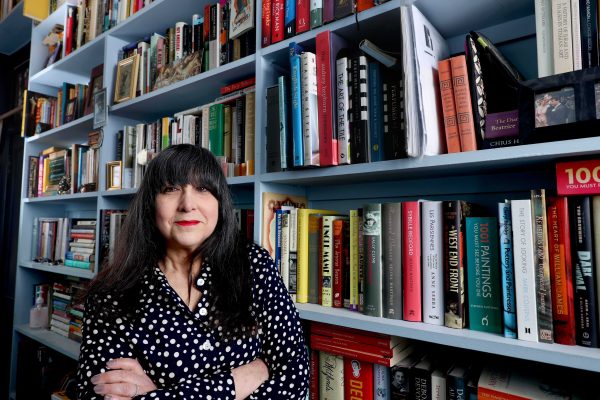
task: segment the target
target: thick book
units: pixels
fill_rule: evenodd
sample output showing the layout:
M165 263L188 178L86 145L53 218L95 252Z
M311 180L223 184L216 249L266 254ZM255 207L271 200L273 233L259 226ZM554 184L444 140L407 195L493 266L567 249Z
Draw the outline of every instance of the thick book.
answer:
M511 210L511 204L509 200L498 204L499 237L501 274L502 290L503 318L503 333L505 337L517 339L517 326L515 296L514 267Z
M348 245L350 250L349 259L350 266L349 293L350 297L349 302L349 309L353 311L358 311L359 299L358 293L359 285L359 265L358 258L359 248L358 238L359 226L362 222L358 215L358 210L350 210L349 215L349 241Z
M452 84L452 73L449 58L438 62L439 82L441 96L444 125L447 149L448 153L455 153L461 151L461 147L457 121L456 109Z
M393 319L402 319L402 222L402 204L398 202L382 204L382 240L383 262L383 317Z
M413 346L410 352L407 353L405 357L395 363L390 370L390 377L391 383L390 387L392 400L408 400L413 398L411 393L414 393L413 383L411 378L414 365L416 365L423 357L422 351Z
M309 395L308 400L319 400L320 389L319 382L319 375L320 377L319 368L319 351L312 349L308 349L308 346L306 346L308 350L309 356L310 382L309 380Z
M285 0L285 31L284 35L286 39L292 37L296 35L296 0Z
M322 279L321 283L322 287L320 305L328 307L332 307L334 301L333 297L334 265L334 228L333 224L334 220L342 217L338 216L329 215L320 217L320 230L321 234L320 241L320 261L318 265L321 269Z
M364 314L372 316L383 317L383 299L382 295L383 285L382 225L381 204L376 204L368 204L363 207L363 229L365 256L365 272L366 282L364 304Z
M573 293L572 266L569 216L568 209L568 201L566 197L547 197L547 207L550 271L552 294L552 307L554 338L555 342L567 345L576 345L575 315ZM595 241L598 236L594 235Z
M536 306L538 317L538 333L540 342L553 343L553 328L550 268L548 244L548 236L546 211L545 190L543 189L531 190L532 219L535 269L535 276Z
M349 235L349 224L348 217L334 219L333 224L333 307L340 308L348 308L350 299L349 292L349 251L348 247Z
M390 368L377 364L373 364L373 374L372 397L365 397L367 398L371 398L374 400L391 400L390 385Z
M272 15L271 13L273 0L262 0L262 13L261 30L262 34L261 41L261 47L267 47L272 43L271 39L272 19ZM207 25L206 13L205 16L205 20L204 24Z
M425 200L421 204L421 222L422 272L423 319L425 323L436 325L444 325L444 267L443 222L442 202Z
M538 77L540 78L552 75L554 74L553 46L552 21L552 0L535 0L536 33Z
M538 342L538 329L536 303L535 282L535 268L531 203L530 199L523 200L511 200L511 216L513 239L514 271L515 271L515 288L517 311L517 325L518 339L523 340Z
M383 136L383 154L385 160L407 158L406 149L405 109L404 104L404 83L402 74L393 69L385 69L382 71L383 87L383 125L384 129Z
M302 118L302 132L304 155L304 166L320 166L320 152L319 121L323 116L318 112L316 54L305 51L300 55L301 65L301 80L302 96L301 100L302 108L301 114Z
M290 109L288 97L289 90L288 89L288 80L285 75L278 78L279 102L279 106L278 110L279 114L279 141L280 165L282 170L286 170L291 167L292 153L290 123L291 120L290 115Z
M408 201L402 203L402 247L404 251L402 253L402 266L403 286L402 290L403 302L403 312L402 317L404 321L422 322L421 254L421 228L420 205L420 201Z
M310 29L314 29L319 27L323 25L323 0L310 0Z
M501 300L498 232L497 219L493 217L468 217L466 222L467 281L469 314L469 329L493 333L502 333L502 304Z
M308 274L309 278L308 285L308 303L319 304L331 307L332 278L331 275L331 260L329 260L328 266L330 273L326 278L324 272L326 272L323 263L323 257L324 253L323 248L322 231L323 233L322 225L323 215L317 213L309 215L308 220ZM326 243L328 247L328 254L331 254L331 239L327 239ZM323 296L323 291L327 291L327 295ZM328 235L331 235L331 231L328 231Z
M285 35L285 0L272 0L271 17L272 25L271 40L271 44L279 42L283 40Z
M329 353L325 351L319 351L319 384L320 394L319 398L322 400L344 400L344 359L342 356Z
M308 31L310 28L310 6L311 0L296 0L296 35Z
M370 158L369 139L369 120L368 97L368 85L367 60L364 55L357 55L349 58L350 68L349 76L350 92L350 148L351 152L350 157L351 163L364 163L369 162Z
M282 170L281 162L280 131L280 118L279 107L280 103L279 94L279 85L275 85L267 88L266 102L267 112L266 141L266 172L278 172Z
M337 161L339 165L351 163L350 134L350 117L349 113L350 109L350 75L349 71L350 63L348 56L350 51L343 49L336 54L336 104L336 127L335 131L337 136L338 157Z
M383 112L383 94L382 67L378 61L372 60L368 62L367 69L368 81L369 87L368 91L369 123L369 136L370 162L381 161L384 159L383 152L383 137L384 133Z
M302 52L302 48L292 41L289 45L291 88L291 122L293 157L293 167L302 167L304 164L304 151L302 109L302 84L301 61L300 56Z
M431 382L431 374L434 368L433 355L427 355L414 366L412 372L412 377L413 395L415 399L432 399Z
M374 366L372 363L366 362L356 359L346 357L344 360L344 399L363 400L374 400L374 392L373 388L375 380L374 370Z
M592 201L590 196L574 196L569 199L569 208L571 231L571 241L573 268L575 309L577 340L577 345L595 348L599 347L598 336L598 304L596 284L596 274L594 254L596 250L593 241L593 226Z
M336 58L340 50L348 45L346 41L340 36L328 30L316 34L316 47L317 94L317 96L319 114L318 123L319 149L321 166L338 165L338 139L336 129L336 106L337 102L336 89Z
M452 87L454 94L458 129L461 146L461 151L470 151L477 150L477 142L475 132L473 112L471 104L470 84L467 69L466 59L464 55L461 55L450 58L452 81Z
M557 74L574 71L572 23L571 10L571 0L552 0L552 21L553 47L554 73Z

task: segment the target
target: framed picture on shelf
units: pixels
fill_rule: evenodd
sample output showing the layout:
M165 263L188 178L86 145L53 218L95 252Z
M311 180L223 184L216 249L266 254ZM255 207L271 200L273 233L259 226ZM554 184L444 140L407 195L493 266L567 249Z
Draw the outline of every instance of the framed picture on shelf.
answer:
M90 114L93 110L93 96L99 91L103 88L103 64L100 64L92 69L90 76L90 79L86 96L85 101L85 108L84 115Z
M119 103L134 98L136 93L138 76L139 62L139 53L118 62L114 93L114 104Z
M121 189L122 185L121 177L122 161L110 161L112 162L107 162L106 167L106 190L116 190Z
M106 124L107 118L107 108L106 93L106 89L103 89L94 94L94 106L93 125L93 129L97 129L102 127Z

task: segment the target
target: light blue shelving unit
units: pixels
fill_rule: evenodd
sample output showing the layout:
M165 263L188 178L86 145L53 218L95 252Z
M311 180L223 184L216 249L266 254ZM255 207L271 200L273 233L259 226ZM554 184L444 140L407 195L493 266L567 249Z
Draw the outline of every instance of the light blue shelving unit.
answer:
M126 124L146 122L209 102L218 97L221 86L256 74L255 143L255 176L228 179L237 206L255 209L254 239L260 243L262 218L260 205L263 192L269 191L307 195L310 207L349 210L367 203L422 198L440 199L459 198L476 201L490 208L503 198L525 198L532 187L554 188L554 163L563 158L597 155L600 150L600 138L580 139L412 159L274 173L266 173L265 163L266 87L276 84L277 77L288 65L288 45L292 40L310 49L318 32L329 29L356 43L366 36L388 50L401 50L400 7L411 0L392 0L358 14L358 26L354 15L263 49L260 49L262 7L257 7L256 54L123 103L110 106L100 157L99 188L105 188L105 164L115 158L114 134ZM92 125L92 116L87 116L41 135L26 139L19 240L19 265L17 269L13 349L10 393L15 394L17 345L21 337L28 337L74 359L78 358L78 344L48 331L29 329L27 325L34 284L50 280L54 275L72 275L91 279L96 273L67 267L38 264L31 261L32 220L36 217L99 217L101 208L126 208L136 189L86 193L48 198L27 199L27 159L48 146L85 142ZM42 68L48 50L38 45L52 25L64 21L66 9L62 7L33 29L30 75L30 89L54 95L63 81L87 83L91 69L100 63L104 63L104 82L110 104L112 100L118 51L124 45L153 32L162 32L179 21L187 21L214 0L155 0L152 4L50 67ZM600 372L600 350L569 346L528 343L483 333L370 317L344 310L327 308L310 304L297 304L302 318L426 341L455 347L586 370ZM530 40L535 31L532 1L514 0L458 0L450 2L435 0L420 0L415 3L448 41L453 53L462 51L462 41L469 30L478 30L498 41L523 41L532 48L523 57L535 70L535 41Z

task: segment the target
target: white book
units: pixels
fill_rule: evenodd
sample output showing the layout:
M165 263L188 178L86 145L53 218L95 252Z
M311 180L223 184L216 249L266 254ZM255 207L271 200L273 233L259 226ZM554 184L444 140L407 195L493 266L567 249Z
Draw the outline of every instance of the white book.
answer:
M580 7L579 0L571 0L571 23L572 41L573 45L572 49L573 57L573 70L582 70L582 50L581 35L580 12Z
M572 26L571 11L571 0L552 0L553 41L554 73L557 74L573 71L574 67L573 62Z
M443 263L444 259L443 224L442 201L426 201L421 202L422 258L422 281L423 315L423 322L435 325L444 325L444 268Z
M337 97L337 108L336 112L337 122L338 148L338 164L351 164L350 153L350 131L348 113L350 105L348 63L348 59L346 56L336 60L336 75Z
M207 149L209 149L209 107L206 107L202 109L202 117L201 130L202 128L201 137L201 147Z
M184 27L188 24L184 22L177 22L175 25L175 62L183 58L183 51L184 31Z
M435 369L431 375L431 400L446 400L447 393L446 380L446 371L439 369Z
M148 59L147 61L148 55L148 51L150 46L149 43L143 41L138 43L138 53L140 56L139 70L138 77L138 87L140 91L140 95L144 95L147 91Z
M518 339L527 341L538 342L538 331L536 301L535 282L535 273L531 200L528 199L524 200L511 200L511 217L513 236L514 272L517 316Z
M302 108L301 112L304 155L304 166L319 166L319 143L318 120L317 85L316 58L314 53L308 52L301 53L301 68Z
M390 380L389 367L377 364L373 364L373 400L389 400L391 397L390 384Z
M134 187L139 188L143 177L143 169L144 165L140 163L140 161L145 162L143 155L144 154L145 124L137 124L135 128L136 130L136 141L134 157Z
M290 219L290 213L283 213L281 217L281 272L281 276L285 286L289 291L289 273L290 235L290 227L289 223Z
M319 398L325 400L344 400L344 361L342 356L331 354L320 350L319 355L319 382L320 394Z
M216 39L209 39L209 69L219 68L220 64L220 43L219 38L222 24L221 17L222 12L221 8L221 4L218 2L211 6L211 19L214 14L212 14L212 7L216 7L216 22L215 20Z
M554 73L553 44L552 21L552 11L551 0L535 0L536 34L537 54L538 76L539 78L555 74Z

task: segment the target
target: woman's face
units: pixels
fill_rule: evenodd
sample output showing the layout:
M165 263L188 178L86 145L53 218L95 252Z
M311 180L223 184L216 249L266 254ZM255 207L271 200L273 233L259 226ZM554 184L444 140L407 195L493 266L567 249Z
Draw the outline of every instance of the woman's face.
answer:
M159 230L165 239L167 249L193 251L209 237L214 231L218 221L219 209L218 201L206 188L196 188L189 184L184 186L167 186L156 196L156 223Z

